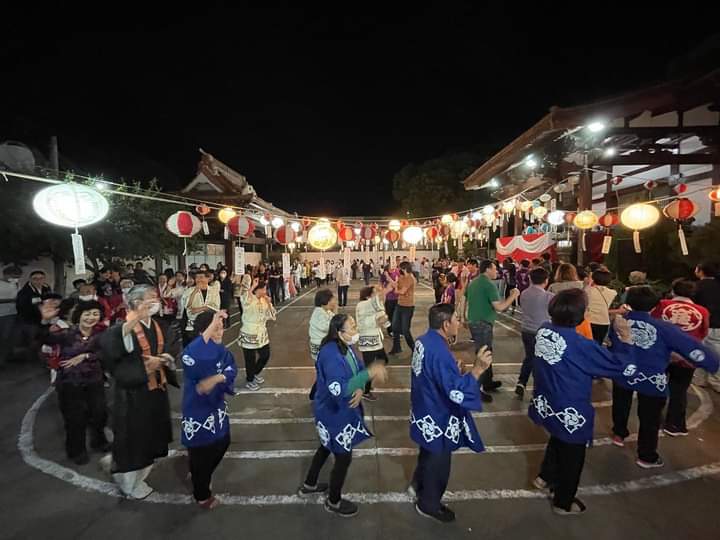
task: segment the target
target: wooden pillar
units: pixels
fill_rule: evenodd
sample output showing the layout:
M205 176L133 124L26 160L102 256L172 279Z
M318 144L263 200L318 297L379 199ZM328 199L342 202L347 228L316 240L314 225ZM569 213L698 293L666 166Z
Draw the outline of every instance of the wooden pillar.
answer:
M522 225L523 215L521 209L516 207L514 215L514 236L518 236L522 234Z
M231 240L225 240L224 245L225 243L225 265L228 270L228 275L233 275L234 271L234 241L230 239Z

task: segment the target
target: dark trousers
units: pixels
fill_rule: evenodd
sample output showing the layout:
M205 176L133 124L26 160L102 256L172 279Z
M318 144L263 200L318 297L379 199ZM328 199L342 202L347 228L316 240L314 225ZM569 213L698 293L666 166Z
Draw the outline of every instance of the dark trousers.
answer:
M591 327L593 338L595 341L602 345L608 333L609 325L591 324Z
M334 465L330 475L329 489L328 498L331 503L336 504L340 501L342 490L352 458L352 452L346 453L334 454ZM318 478L320 472L331 452L323 446L320 446L314 456L309 470L306 477L305 482L308 486L317 486Z
M400 336L403 335L409 348L412 351L414 347L414 340L411 334L411 325L414 312L414 306L402 306L398 305L395 310L392 323L393 339L393 352L397 353L401 351L400 340Z
M521 336L524 348L525 354L522 364L518 380L518 383L524 386L527 385L530 375L532 374L533 368L534 353L536 334L535 332L530 332L522 331Z
M254 381L255 376L260 374L269 361L270 355L270 345L268 344L263 347L258 349L252 349L242 348L245 362L246 372L246 379L248 383Z
M365 365L366 369L376 361L383 360L387 366L388 362L388 358L384 349L373 351L362 351L363 362ZM365 389L365 393L371 392L372 386L372 382L370 379L366 384Z
M323 283L323 280L320 278L315 278L316 286L318 288L320 288Z
M576 494L584 465L586 450L585 444L575 444L564 442L552 435L548 442L544 458L539 476L553 489L553 505L569 511Z
M223 458L230 444L230 438L229 435L207 446L188 448L189 463L193 486L193 495L196 501L205 501L211 497L210 485L213 473Z
M347 305L347 301L348 293L349 286L338 286L338 302L339 306L345 306Z
M658 433L661 423L662 411L666 401L665 397L648 396L638 393L638 405L637 412L639 420L638 447L638 458L647 462L656 462L659 456L657 452L658 440ZM614 382L613 387L613 404L612 408L613 424L613 433L623 438L627 437L629 432L627 427L634 391L626 389Z
M427 513L435 513L440 510L441 500L447 488L451 467L451 452L432 453L421 447L419 453L412 483L417 493L418 505L421 510Z
M278 305L281 303L282 295L281 291L282 287L280 281L276 279L270 281L269 289L270 289L271 298L273 305Z
M392 323L394 315L397 305L397 299L391 299L389 300L385 300L384 304L384 308L389 321ZM392 325L390 331L392 334Z
M98 449L107 443L103 430L107 420L107 410L103 382L79 385L71 384L61 384L57 385L58 399L65 426L66 436L65 448L68 457L72 459L87 452L86 441L86 433L89 426L91 430L91 447Z
M364 273L364 281L366 286L369 286L371 275L370 273Z
M677 364L671 363L667 370L669 378L669 385L670 395L666 414L665 423L666 427L673 428L685 431L686 429L687 392L692 380L695 369L687 367Z
M492 350L493 344L493 324L483 321L471 322L468 324L471 335L471 337L475 345L475 354L484 346L487 346L489 350ZM490 385L493 381L493 369L491 365L481 376L478 382L484 390L491 390Z

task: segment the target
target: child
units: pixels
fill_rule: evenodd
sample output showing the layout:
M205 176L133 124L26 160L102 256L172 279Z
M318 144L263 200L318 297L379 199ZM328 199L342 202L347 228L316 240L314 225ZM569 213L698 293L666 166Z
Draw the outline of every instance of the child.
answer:
M628 289L627 302L632 311L625 315L632 332L635 369L628 368L622 377L615 377L613 383L613 445L623 447L625 438L629 435L627 424L634 390L638 392L638 415L640 423L638 438L638 455L636 463L639 467L647 469L665 465L657 452L658 438L662 412L668 395L668 381L666 372L673 351L697 367L701 367L711 373L718 371L718 359L714 352L673 324L653 318L650 313L658 303L659 298L649 286L638 286ZM613 344L618 341L613 331L611 337Z

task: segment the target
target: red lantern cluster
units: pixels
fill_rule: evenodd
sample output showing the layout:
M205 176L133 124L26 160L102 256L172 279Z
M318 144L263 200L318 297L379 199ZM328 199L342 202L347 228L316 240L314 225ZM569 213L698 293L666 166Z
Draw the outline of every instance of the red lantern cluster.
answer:
M347 226L343 226L339 231L338 237L341 241L346 242L353 241L355 238L355 234L352 228Z
M372 241L375 236L377 228L375 226L365 225L361 229L361 239L368 241Z

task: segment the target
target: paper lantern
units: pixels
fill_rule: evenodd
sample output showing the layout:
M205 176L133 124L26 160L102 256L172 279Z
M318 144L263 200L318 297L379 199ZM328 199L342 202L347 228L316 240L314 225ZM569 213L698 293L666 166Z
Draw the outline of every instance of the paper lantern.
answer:
M354 240L355 234L354 230L350 227L344 226L339 232L338 236L341 241L345 242L349 242Z
M166 221L165 225L167 230L176 236L183 238L190 238L199 232L201 228L201 221L189 211L178 211L170 216Z
M197 214L201 216L205 216L209 214L211 210L208 206L204 204L199 204L201 205L196 206L195 210Z
M401 223L401 228L403 229L407 228L410 225L408 220L402 220Z
M360 235L363 240L369 241L373 240L376 235L377 228L369 225L364 225L361 229L361 233Z
M236 215L236 211L234 209L226 207L218 211L218 219L221 223L226 224Z
M543 206L539 206L534 208L532 213L536 218L541 219L545 216L548 212L547 208Z
M486 205L483 209L482 211L486 216L495 214L495 209L493 205Z
M72 183L64 183L45 188L38 192L33 199L33 207L36 213L47 222L64 227L78 228L90 225L98 222L106 216L109 210L109 204L105 197L95 189L89 186Z
M426 237L431 241L433 241L438 237L439 233L438 227L432 226L428 228L427 228L425 232Z
M549 202L552 198L553 197L549 194L547 193L540 195L539 200L544 203L545 203Z
M302 221L302 225L304 230L305 230L309 229L312 224L312 222L311 220L307 218L303 218Z
M335 227L336 231L340 232L344 227L345 226L342 220L338 220L335 224Z
M388 228L392 231L399 231L401 227L401 224L399 220L395 219L396 220L391 220L388 225Z
M645 229L657 223L660 216L659 210L653 205L642 203L638 203L628 206L621 214L620 219L623 225L633 230L633 240L636 253L641 253L641 247L640 243L639 230Z
M644 183L643 186L646 190L650 191L656 188L657 186L657 182L652 180L651 180Z
M452 223L453 220L451 215L447 214L446 214L441 217L441 223L444 224L448 224Z
M337 234L330 224L328 220L323 218L318 221L308 232L308 241L312 247L324 251L334 246L337 241Z
M452 238L457 240L463 236L467 232L468 228L466 222L460 221L455 221L451 226L451 234Z
M565 217L565 224L570 225L574 224L575 217L577 216L577 213L573 212L566 212Z
M666 205L663 209L663 214L667 217L676 221L678 225L678 236L680 243L682 255L688 256L689 253L683 228L682 223L696 215L699 210L699 206L693 201L686 198L679 198Z
M269 214L265 213L259 219L260 224L264 226L264 227L268 227L271 223L271 217Z
M611 183L611 184L616 186L623 182L623 177L621 176L616 176L612 178Z
M718 187L710 191L708 195L711 201L716 202L720 202L720 187Z
M565 212L561 210L556 210L549 213L547 217L548 223L555 226L561 226L565 221Z
M450 232L451 232L450 226L446 225L442 225L439 230L440 232L440 236L445 239L446 239L450 236Z
M409 244L414 245L418 244L422 240L423 236L423 232L421 228L416 226L410 226L405 229L402 236L403 240Z
M277 243L281 245L286 245L291 243L295 241L297 235L290 225L285 225L276 229L274 234L274 238Z
M503 212L508 213L508 214L514 212L516 207L516 202L513 198L513 200L510 200L503 203L502 208Z
M400 235L398 231L394 230L389 230L385 235L385 239L389 242L393 244L399 240L400 239Z
M252 235L255 227L254 223L242 215L236 215L227 222L227 226L228 230L232 235L240 237L247 237Z
M619 217L617 213L609 212L600 217L598 221L599 224L607 229L608 228L613 227L619 224Z
M521 211L526 213L530 211L530 210L533 206L533 202L531 201L526 200L526 201L521 202L520 207Z
M276 217L272 218L271 223L272 227L277 229L278 228L282 227L284 224L284 220L280 217Z
M569 187L568 185L564 183L559 183L561 184L556 184L553 188L553 192L560 194L564 193L568 191Z
M296 222L293 222L289 224L295 232L298 233L299 233L302 227L300 223Z
M686 193L688 189L688 188L687 184L683 183L681 183L673 187L673 189L677 195L681 195Z
M595 226L598 222L598 218L596 214L590 210L586 210L578 213L575 217L573 221L574 225L578 228L583 230L590 229Z

